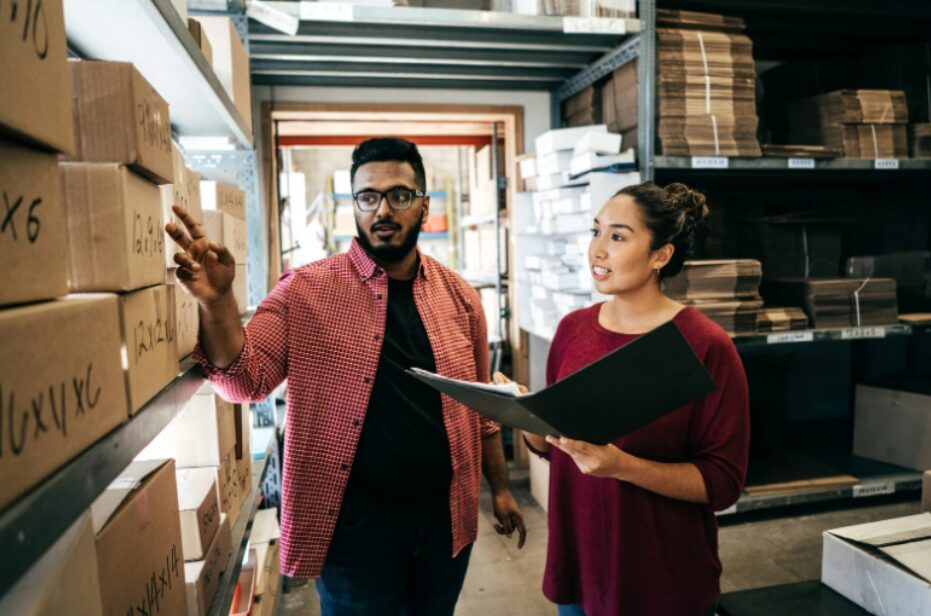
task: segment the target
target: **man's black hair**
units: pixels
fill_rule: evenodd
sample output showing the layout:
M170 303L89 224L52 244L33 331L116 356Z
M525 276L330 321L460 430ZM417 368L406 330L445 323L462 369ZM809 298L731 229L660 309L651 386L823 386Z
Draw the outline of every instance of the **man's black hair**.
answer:
M355 147L352 156L351 179L353 183L357 169L362 165L373 162L399 161L409 163L414 171L417 187L421 190L426 190L426 184L425 171L422 158L415 144L404 139L393 137L379 137L366 140Z

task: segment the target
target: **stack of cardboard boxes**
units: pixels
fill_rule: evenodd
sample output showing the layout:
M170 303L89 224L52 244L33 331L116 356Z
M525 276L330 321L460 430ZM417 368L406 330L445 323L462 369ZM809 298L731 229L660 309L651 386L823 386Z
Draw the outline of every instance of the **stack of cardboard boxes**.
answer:
M173 458L176 465L182 529L189 612L191 616L205 613L217 590L217 579L226 567L231 550L231 531L243 514L248 515L244 508L252 488L252 466L249 448L249 413L247 407L228 403L214 393L207 383L178 415L137 457L137 461Z
M909 150L907 125L908 121L908 107L905 92L892 90L839 90L814 97L795 101L789 104L790 142L820 144L839 149L845 158L907 158Z
M200 185L200 199L203 206L203 221L208 238L212 241L225 245L232 254L236 262L236 272L233 284L233 292L241 314L247 310L247 289L246 266L248 254L246 216L245 193L235 187L212 181L203 181Z
M519 207L517 226L523 234L518 241L518 288L532 289L532 296L522 301L521 320L525 328L540 332L554 332L558 320L567 313L590 304L592 300L592 281L587 255L591 234L592 219L604 203L623 187L639 182L639 173L633 171L635 161L632 152L621 153L622 139L620 135L608 132L605 124L548 131L537 138L535 158L523 160L521 171L525 184L532 192L521 197L528 203Z
M657 13L657 61L660 68L657 74L657 133L660 153L672 156L761 156L757 135L758 121L755 104L755 69L751 40L741 32L744 28L743 20L712 14L673 10L664 10Z
M258 511L254 520L249 542L250 550L254 550L256 556L255 569L255 607L253 611L254 616L273 616L281 579L278 543L280 536L280 530L278 522L278 510L273 508Z

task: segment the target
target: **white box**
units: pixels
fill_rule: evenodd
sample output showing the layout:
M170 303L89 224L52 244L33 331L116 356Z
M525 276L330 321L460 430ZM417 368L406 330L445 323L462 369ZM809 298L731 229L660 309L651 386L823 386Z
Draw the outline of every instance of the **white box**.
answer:
M573 150L576 143L586 135L590 133L607 133L607 125L595 125L582 127L559 129L548 131L537 137L535 141L535 148L538 156L552 152L562 150Z
M528 157L518 162L521 179L527 179L535 177L538 175L537 168L537 161L535 157Z
M823 536L822 582L837 592L873 614L920 616L931 616L931 513L920 514L826 531Z
M215 478L204 474L187 474L180 469L176 474L180 521L181 525L182 549L185 561L195 561L204 559L220 525L220 510Z
M585 152L573 155L569 164L569 170L572 175L579 175L587 173L594 170L603 169L617 165L631 165L635 164L635 155L633 149L629 149L622 153L610 155L602 155L590 152Z
M578 274L574 272L556 273L550 272L543 272L543 283L546 288L557 291L572 289L578 287Z
M586 214L582 213L575 213L573 214L561 214L554 219L553 229L555 233L571 233L587 231L590 228L591 222Z
M537 177L569 172L572 164L573 156L572 151L557 151L539 156L536 160Z
M621 134L602 132L589 132L577 141L574 148L574 154L577 155L587 152L598 154L616 154L621 151L622 143L622 138Z
M560 188L549 190L540 191L532 193L532 200L535 205L568 198L577 198L588 191L587 187L583 186L566 188Z
M338 170L334 172L333 178L334 184L333 191L335 194L346 195L352 194L353 190L352 190L350 170Z
M931 395L861 385L857 385L855 396L854 438L853 451L855 455L921 471L931 468Z
M531 494L541 508L545 511L548 509L550 462L546 459L542 458L531 452L529 459L530 480Z
M594 172L586 175L589 185L589 190L591 202L590 210L597 211L621 189L641 183L639 172L621 173L608 173Z

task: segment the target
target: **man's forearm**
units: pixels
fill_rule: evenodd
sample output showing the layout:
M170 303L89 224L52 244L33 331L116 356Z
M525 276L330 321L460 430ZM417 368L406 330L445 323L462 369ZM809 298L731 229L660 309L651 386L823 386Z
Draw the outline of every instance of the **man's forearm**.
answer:
M216 301L208 305L200 304L200 328L199 337L202 352L211 364L222 369L228 368L239 356L245 344L245 340L242 323L233 294L229 292Z
M507 468L500 431L494 434L482 437L482 465L483 473L490 486L492 493L496 493L509 489L509 481Z

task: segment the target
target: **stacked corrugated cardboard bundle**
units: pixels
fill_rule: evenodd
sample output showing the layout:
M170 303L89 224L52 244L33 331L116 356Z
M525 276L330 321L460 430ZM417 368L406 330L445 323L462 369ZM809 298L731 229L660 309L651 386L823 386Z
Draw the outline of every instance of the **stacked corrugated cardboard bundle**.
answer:
M800 308L794 307L765 307L760 310L757 329L761 332L774 332L807 329L808 325L808 318L804 311Z
M633 16L636 10L634 0L536 0L536 14L588 17L623 18ZM530 12L519 7L517 12L528 13Z
M863 326L896 323L898 314L895 279L887 278L796 278L792 279L775 279L764 284L763 294L768 302L802 306L816 328Z
M802 143L814 143L840 148L845 158L902 158L908 156L908 140L907 135L908 109L904 92L892 90L838 90L821 95L792 102L789 106L790 141Z
M925 159L931 159L931 123L923 123L919 124L913 124L909 126L910 135L909 136L909 150L912 158Z
M726 330L733 333L748 333L756 330L758 313L763 304L759 294L759 288L762 277L762 267L760 262L752 259L732 260L703 260L687 261L679 274L663 281L663 290L669 297L695 307Z
M666 155L761 156L756 133L758 125L755 104L755 72L751 40L738 32L743 30L743 22L737 18L681 11L659 11L657 33L658 59L657 91L659 122L658 126L659 150Z

